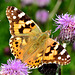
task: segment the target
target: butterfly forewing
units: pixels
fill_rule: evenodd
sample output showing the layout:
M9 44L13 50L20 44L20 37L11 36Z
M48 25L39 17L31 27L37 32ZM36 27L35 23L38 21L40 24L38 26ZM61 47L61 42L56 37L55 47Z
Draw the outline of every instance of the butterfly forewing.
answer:
M15 7L11 6L8 6L6 12L7 17L10 23L10 31L11 35L15 35L24 34L32 32L34 35L42 32L41 30L35 22L28 16L23 12Z

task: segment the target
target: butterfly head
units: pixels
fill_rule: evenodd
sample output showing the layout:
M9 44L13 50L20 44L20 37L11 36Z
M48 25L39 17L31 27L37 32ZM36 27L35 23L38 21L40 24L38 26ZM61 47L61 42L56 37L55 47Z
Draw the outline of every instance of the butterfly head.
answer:
M48 34L49 37L51 34L51 30L46 30L48 31L44 32Z

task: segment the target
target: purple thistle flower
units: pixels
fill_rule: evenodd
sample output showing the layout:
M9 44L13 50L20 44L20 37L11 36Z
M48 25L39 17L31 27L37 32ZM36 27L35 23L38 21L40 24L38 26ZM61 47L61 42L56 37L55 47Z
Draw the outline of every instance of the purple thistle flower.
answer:
M0 74L3 75L28 75L28 70L27 72L28 68L26 65L26 62L25 64L20 61L21 60L18 60L14 59L16 60L9 59L7 62L7 64L2 64Z
M50 0L36 0L36 4L40 7L42 7L48 5L50 2Z
M61 30L59 35L58 38L59 40L69 42L74 42L75 38L75 15L73 18L72 15L66 14L62 15L64 14L60 15L59 14L55 20L56 23L58 27L57 27L55 31L57 31L59 28Z
M33 3L33 0L21 0L21 2L22 6L29 5Z
M43 23L47 21L49 13L47 12L49 11L43 10L38 10L36 13L36 19L41 22Z

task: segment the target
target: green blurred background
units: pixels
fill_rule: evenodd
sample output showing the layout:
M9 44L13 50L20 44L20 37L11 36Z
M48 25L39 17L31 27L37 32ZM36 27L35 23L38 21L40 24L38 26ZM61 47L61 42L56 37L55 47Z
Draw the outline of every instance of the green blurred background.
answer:
M13 55L8 51L10 50L9 47L9 40L11 36L9 30L9 23L7 18L6 17L6 10L7 6L14 6L23 11L31 17L39 26L42 30L43 31L50 30L51 28L52 32L54 31L56 27L54 21L53 22L52 18L54 19L56 18L56 14L58 15L62 15L60 14L65 13L63 14L68 13L72 15L75 15L75 0L50 0L50 2L47 6L43 7L40 7L34 3L35 4L28 4L30 5L26 4L28 5L23 5L21 0L0 0L0 66L2 62L3 63L7 63L7 60L12 57L14 58ZM72 44L68 44L67 46L67 50L71 57L71 63L65 66L63 66L61 67L61 71L62 75L75 75L75 52L72 48ZM36 13L40 8L40 10L44 9L48 11L49 11L49 17L46 22L42 23L38 21L37 20L35 15ZM29 75L43 75L41 74L40 73L37 69L32 71L34 72L33 73ZM53 38L57 37L59 34L60 30L59 30L56 32L51 34L51 37L53 34Z

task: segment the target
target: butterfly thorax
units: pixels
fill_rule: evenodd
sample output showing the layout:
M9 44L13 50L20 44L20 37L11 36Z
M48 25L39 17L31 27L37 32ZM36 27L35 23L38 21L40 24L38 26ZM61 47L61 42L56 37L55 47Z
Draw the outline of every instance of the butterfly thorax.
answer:
M34 43L30 42L30 45L26 46L26 51L25 49L26 53L25 51L23 55L25 56L23 56L23 60L25 60L32 56L35 52L35 55L38 51L39 49L40 51L46 48L44 47L46 46L45 43L49 36L47 32L48 31L44 32L40 35L36 38L38 39L36 39L32 42Z

